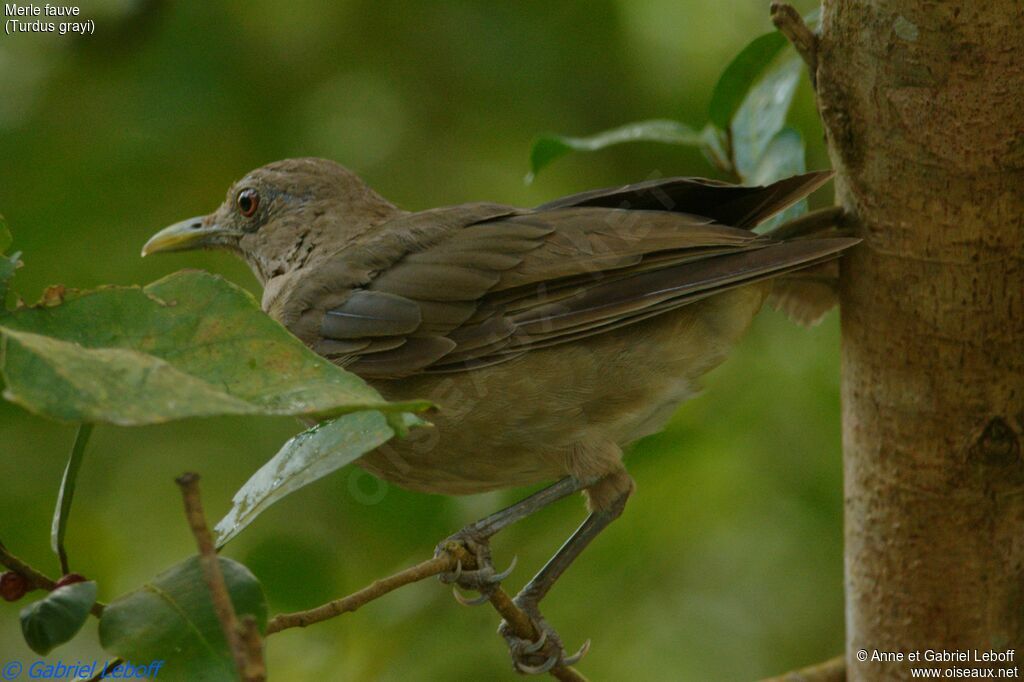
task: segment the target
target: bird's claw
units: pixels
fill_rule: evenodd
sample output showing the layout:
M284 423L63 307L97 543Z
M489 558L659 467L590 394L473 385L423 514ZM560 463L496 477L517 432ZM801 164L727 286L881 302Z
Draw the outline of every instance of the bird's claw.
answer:
M570 656L566 657L561 649L556 652L551 654L544 662L538 665L529 665L513 655L513 665L518 672L529 675L542 674L546 673L557 666L569 667L576 664L588 653L590 646L590 641L588 638L577 652ZM539 641L545 639L542 637Z
M492 563L489 545L486 540L478 540L456 535L439 544L434 556L446 553L451 554L450 543L457 543L474 555L477 568L470 570L465 569L461 560L457 560L455 570L438 575L441 582L453 585L453 593L456 600L463 605L477 605L485 603L496 586L511 574L517 563L517 557L513 557L511 564L503 571L497 572ZM457 588L482 592L479 597L471 598L463 596Z
M533 666L524 663L514 658L513 664L517 671L523 674L532 675L536 675L543 674L551 670L557 664L560 657L557 653L548 658L545 662L539 665Z
M589 651L591 640L587 639L581 646L576 653L562 661L563 665L568 666L576 665Z
M518 555L514 555L507 569L501 572L493 574L489 581L495 584L499 583L506 579L514 570L517 564L518 559Z
M526 608L517 603L530 617L539 636L533 641L521 638L514 634L507 622L502 622L499 631L508 644L515 670L523 674L532 675L547 673L557 666L571 666L579 662L589 650L590 640L586 641L577 652L570 656L566 656L565 650L558 634L546 622L535 607Z
M532 654L539 652L547 642L548 634L548 629L540 629L540 635L535 642L524 643L521 650L525 653Z
M457 602L464 606L478 606L487 602L490 598L491 594L491 590L484 588L482 592L476 597L468 597L462 594L457 586L453 585L452 588L453 596Z

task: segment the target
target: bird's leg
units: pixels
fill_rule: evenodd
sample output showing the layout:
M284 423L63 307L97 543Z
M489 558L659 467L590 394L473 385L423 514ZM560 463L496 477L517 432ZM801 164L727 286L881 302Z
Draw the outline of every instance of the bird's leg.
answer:
M482 592L481 598L469 600L454 592L461 603L471 605L484 602L492 586L496 585L510 573L515 564L514 559L510 568L500 573L495 571L490 556L489 539L501 530L529 516L543 508L582 489L592 482L568 476L508 507L467 526L437 545L435 556L445 553L447 544L454 542L462 545L476 557L477 568L471 571L462 569L461 565L453 572L440 575L442 582L453 583L465 589L478 590Z
M527 641L515 636L504 621L498 630L509 645L514 665L518 671L528 674L538 674L547 672L557 665L574 665L589 649L589 640L573 655L567 657L559 636L540 614L539 603L570 565L594 539L613 521L621 515L632 489L631 480L629 488L621 492L602 508L594 510L547 563L529 582L512 601L533 620L540 635L536 642Z

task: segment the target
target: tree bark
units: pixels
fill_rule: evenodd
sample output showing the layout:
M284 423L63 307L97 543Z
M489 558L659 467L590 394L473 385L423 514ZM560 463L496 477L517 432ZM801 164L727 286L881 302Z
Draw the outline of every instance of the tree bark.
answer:
M1024 650L1024 1L825 0L817 73L818 95L837 180L837 193L865 241L843 260L842 339L848 680L908 679L913 665L927 666L925 650ZM857 651L920 652L921 662L860 662ZM947 662L947 668L1011 668L1022 663Z

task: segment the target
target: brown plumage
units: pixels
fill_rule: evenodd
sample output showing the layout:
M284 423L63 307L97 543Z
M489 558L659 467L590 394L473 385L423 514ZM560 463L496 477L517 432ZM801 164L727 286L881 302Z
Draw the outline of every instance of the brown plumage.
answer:
M676 404L695 393L699 378L724 359L780 276L817 271L856 240L832 238L777 241L749 229L819 187L830 174L810 173L763 187L743 187L703 179L673 178L572 195L529 210L484 202L411 213L398 210L338 164L321 159L294 159L256 169L236 184L217 213L169 228L147 245L147 251L203 247L227 248L245 257L265 287L263 306L310 347L368 380L389 399L430 398L439 404L435 433L391 445L362 459L361 465L400 485L431 492L467 493L537 482L566 475L623 478L620 447L659 428ZM831 306L831 282L820 274L782 280L775 292L803 294L781 298L779 305L807 323ZM242 215L237 201L244 189L255 190L258 204L251 218Z
M743 187L701 179L674 178L576 194L530 210L483 202L411 213L399 210L338 164L316 158L276 162L248 174L230 190L226 201L214 214L173 225L152 238L144 252L206 247L230 249L245 258L264 285L263 308L317 352L361 375L389 399L427 398L439 405L434 427L365 455L359 463L375 474L403 486L428 492L469 493L571 477L587 491L598 530L619 512L633 485L622 465L622 447L661 428L677 405L697 392L700 377L723 361L768 296L804 323L817 319L834 303L834 258L858 240L841 238L776 239L751 232L752 227L818 188L831 174L809 173L762 187ZM532 582L534 602L561 571L579 551L563 548L550 567ZM477 528L459 537L485 543L488 536Z

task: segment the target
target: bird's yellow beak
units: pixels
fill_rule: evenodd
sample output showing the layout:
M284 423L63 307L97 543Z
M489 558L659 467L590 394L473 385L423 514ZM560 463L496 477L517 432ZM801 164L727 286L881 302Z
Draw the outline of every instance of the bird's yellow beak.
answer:
M204 215L173 224L161 230L151 237L143 247L141 253L142 257L159 252L165 252L191 250L207 247L224 245L231 233L214 223L207 224Z

